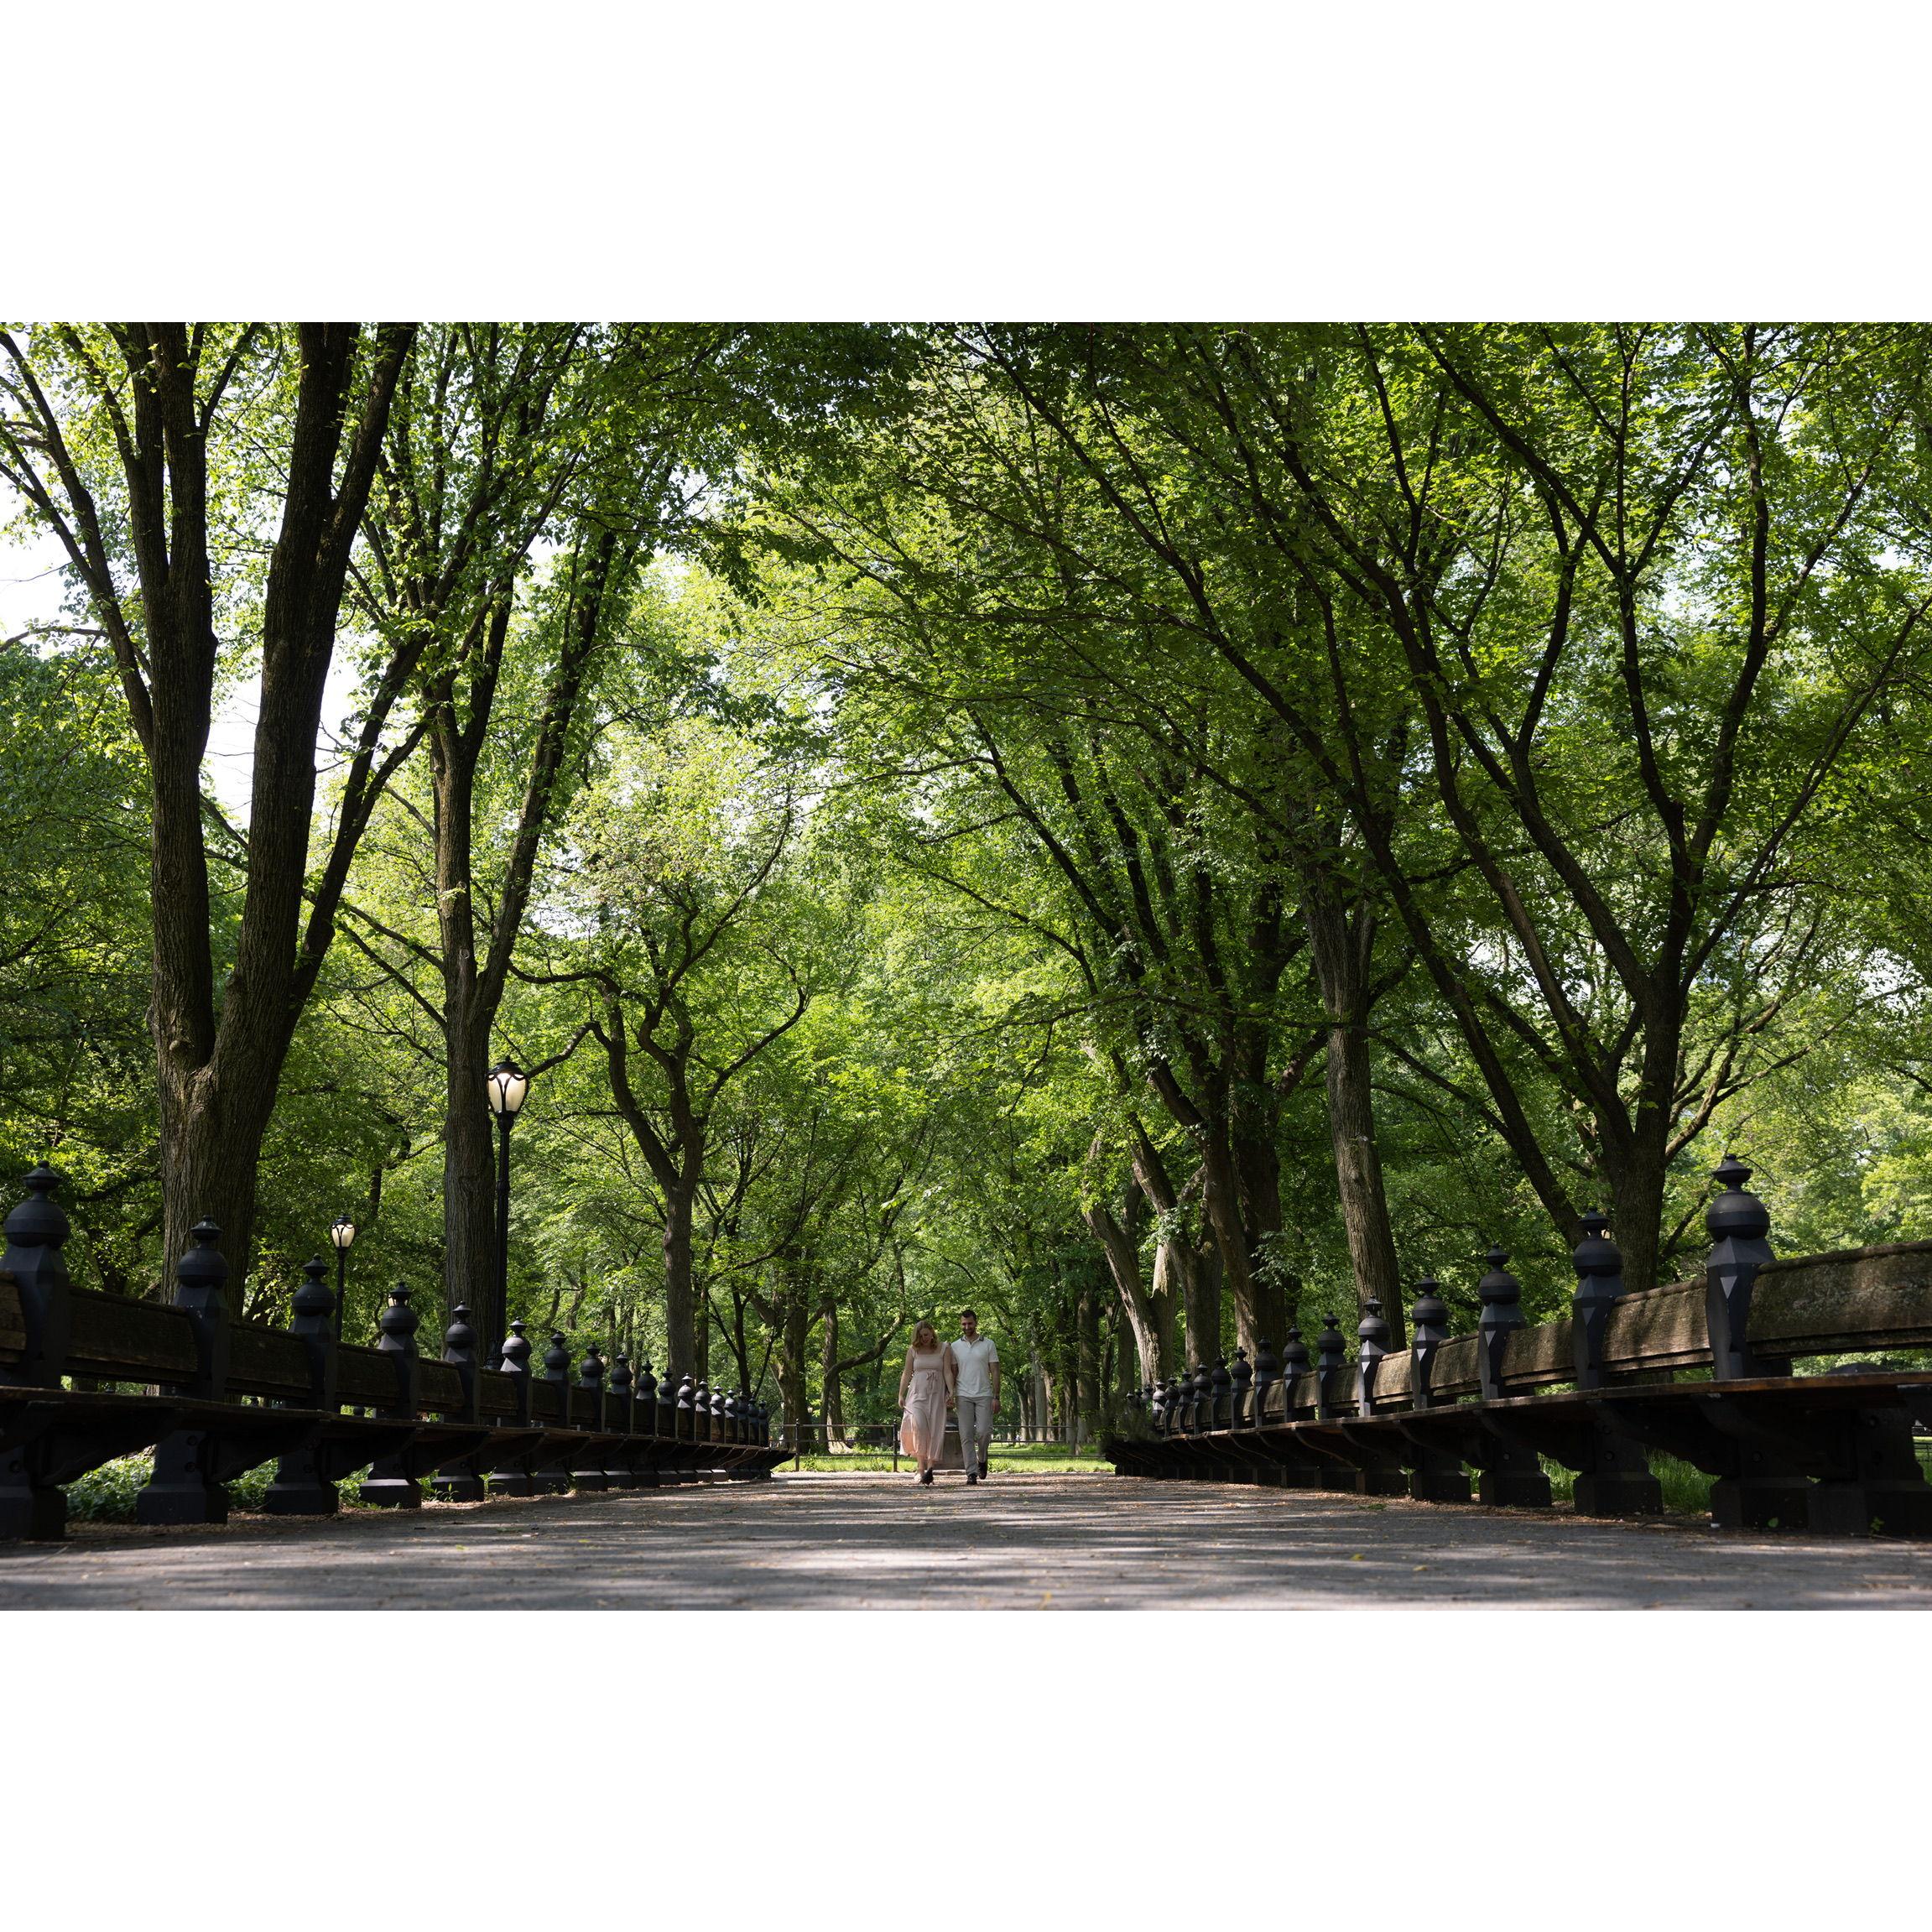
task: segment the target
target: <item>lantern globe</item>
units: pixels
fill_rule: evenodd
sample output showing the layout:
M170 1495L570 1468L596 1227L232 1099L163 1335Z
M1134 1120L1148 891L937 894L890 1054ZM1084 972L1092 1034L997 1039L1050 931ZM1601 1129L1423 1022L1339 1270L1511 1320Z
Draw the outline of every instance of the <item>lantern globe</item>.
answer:
M505 1059L491 1069L487 1077L487 1093L492 1113L503 1119L513 1120L521 1110L527 1095L529 1080L513 1062Z

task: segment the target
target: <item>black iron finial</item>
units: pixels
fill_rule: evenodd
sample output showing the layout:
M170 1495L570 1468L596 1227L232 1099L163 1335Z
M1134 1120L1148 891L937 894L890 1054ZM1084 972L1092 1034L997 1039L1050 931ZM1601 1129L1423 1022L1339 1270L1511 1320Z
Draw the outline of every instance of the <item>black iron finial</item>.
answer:
M503 1367L507 1372L527 1375L534 1346L525 1334L526 1324L523 1319L515 1319L510 1324L511 1333L503 1346Z
M292 1312L297 1321L329 1319L334 1312L335 1295L327 1283L328 1263L318 1256L303 1263L304 1281L294 1291L292 1299Z
M1410 1313L1412 1332L1412 1399L1418 1409L1432 1406L1435 1398L1432 1385L1435 1353L1448 1338L1449 1310L1440 1294L1439 1283L1426 1273L1419 1279Z
M1714 1244L1705 1263L1706 1317L1714 1380L1721 1381L1788 1372L1789 1369L1760 1358L1749 1345L1748 1334L1756 1276L1775 1257L1768 1238L1771 1218L1763 1202L1746 1186L1754 1170L1728 1152L1713 1174L1722 1190L1708 1204L1705 1226Z
M1577 1387L1586 1391L1603 1386L1604 1357L1611 1307L1622 1294L1622 1254L1609 1234L1607 1219L1594 1209L1579 1216L1584 1236L1573 1251L1572 1260L1578 1283L1572 1300L1572 1351Z

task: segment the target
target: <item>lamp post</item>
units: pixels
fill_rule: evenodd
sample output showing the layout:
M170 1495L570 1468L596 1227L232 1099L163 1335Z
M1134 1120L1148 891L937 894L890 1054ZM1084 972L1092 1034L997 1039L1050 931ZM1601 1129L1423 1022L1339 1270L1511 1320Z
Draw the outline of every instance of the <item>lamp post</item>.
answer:
M357 1234L356 1226L349 1216L341 1214L331 1226L330 1235L338 1257L338 1278L335 1315L336 1341L340 1345L343 1337L346 1254Z
M490 1367L499 1367L507 1320L508 1243L509 1221L509 1133L527 1096L529 1079L512 1061L506 1058L498 1061L487 1076L487 1097L498 1128L497 1277L492 1317L487 1333Z

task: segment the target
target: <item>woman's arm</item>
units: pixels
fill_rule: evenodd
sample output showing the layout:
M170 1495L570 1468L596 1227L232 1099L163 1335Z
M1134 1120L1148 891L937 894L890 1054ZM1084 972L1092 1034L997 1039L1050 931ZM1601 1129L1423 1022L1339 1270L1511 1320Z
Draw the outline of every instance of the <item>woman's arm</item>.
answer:
M898 1391L898 1403L903 1409L906 1401L908 1390L914 1372L913 1357L909 1349L902 1372Z

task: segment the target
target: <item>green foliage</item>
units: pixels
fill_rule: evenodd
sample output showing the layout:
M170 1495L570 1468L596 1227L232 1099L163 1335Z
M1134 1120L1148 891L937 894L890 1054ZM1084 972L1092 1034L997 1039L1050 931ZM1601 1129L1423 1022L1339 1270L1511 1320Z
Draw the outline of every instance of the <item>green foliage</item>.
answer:
M348 872L336 937L292 1041L263 1148L248 1312L274 1320L336 1212L356 1216L347 1332L366 1337L390 1284L414 1286L428 1341L445 1318L447 890L438 883L439 732L480 718L466 888L481 930L503 911L586 542L622 534L621 589L562 742L490 1043L541 1069L513 1138L511 1312L665 1362L669 1230L688 1211L695 1336L708 1373L852 1426L888 1420L913 1322L976 1304L1001 1341L1011 1398L1044 1386L1056 1427L1102 1428L1112 1390L1142 1379L1141 1316L1158 1369L1182 1366L1184 1279L1200 1289L1203 1352L1352 1308L1369 1289L1374 1195L1400 1290L1429 1271L1466 1328L1484 1247L1502 1242L1534 1320L1567 1304L1573 1211L1601 1203L1661 1279L1696 1265L1705 1176L1721 1137L1753 1157L1785 1252L1932 1232L1932 926L1926 914L1932 553L1924 329L1550 327L425 328L412 355L339 648L346 745L398 653L414 652L382 744L399 758ZM159 1289L160 1159L148 1009L148 784L109 656L76 603L0 649L0 821L13 867L0 912L0 1156L17 1171L45 1150L70 1175L78 1278L119 1294ZM237 352L214 500L222 638L258 633L267 460L293 393L288 336L273 330L211 337L206 370ZM116 560L128 545L108 407L78 375L102 338L45 338ZM213 828L213 926L226 971L248 857L240 827ZM1343 1117L1336 1068L1354 1049L1367 1065L1359 1117ZM1366 1145L1378 1172L1351 1205L1336 1162ZM318 799L313 866L346 793L340 769ZM236 644L216 675L239 693L253 660ZM1320 944L1324 908L1345 935L1341 966ZM107 1511L130 1478L90 1478Z
M76 1522L134 1523L137 1493L152 1473L152 1456L143 1454L111 1461L67 1485L65 1491L70 1519Z

